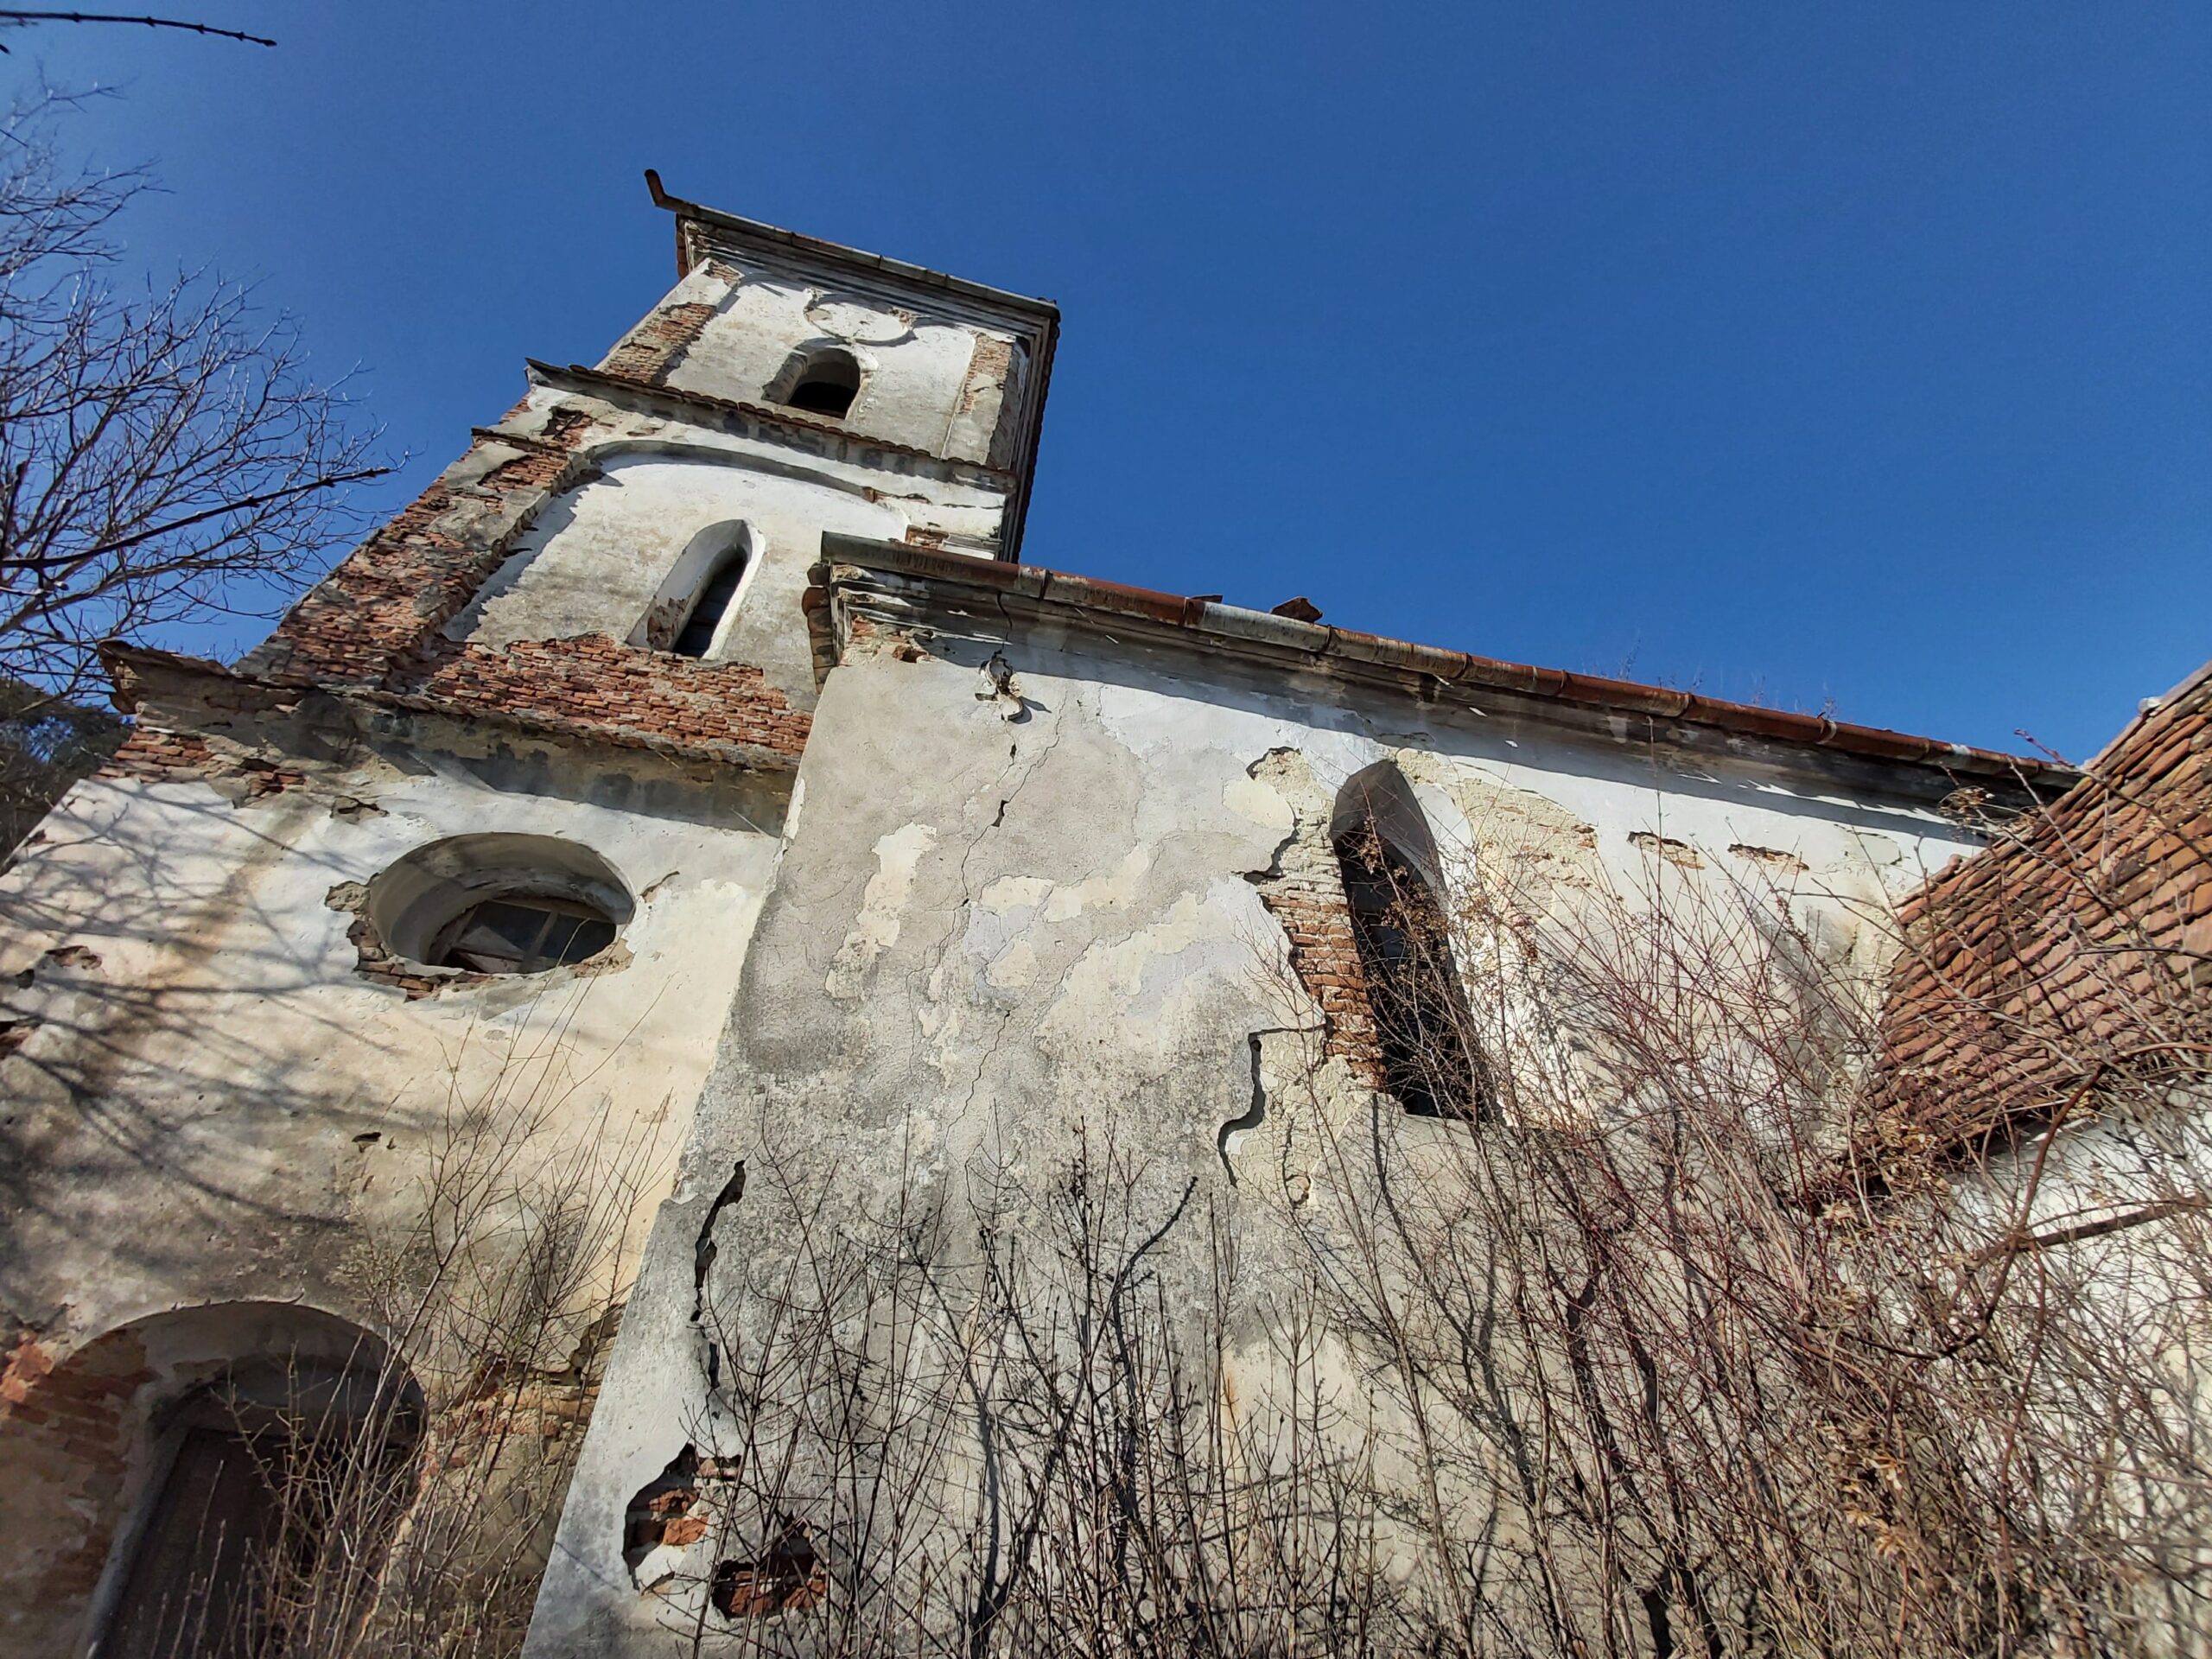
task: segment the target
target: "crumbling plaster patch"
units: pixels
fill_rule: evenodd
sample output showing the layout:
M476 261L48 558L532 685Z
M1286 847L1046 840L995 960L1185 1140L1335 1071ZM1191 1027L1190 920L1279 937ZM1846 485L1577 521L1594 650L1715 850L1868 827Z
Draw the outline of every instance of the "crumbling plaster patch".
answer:
M5 1059L10 1162L24 1179L55 1166L73 1171L41 1206L14 1216L0 1253L0 1295L19 1306L54 1282L86 1287L72 1316L92 1333L176 1302L228 1297L238 1285L297 1296L343 1279L352 1229L416 1200L415 1173L451 1097L478 1099L526 1055L624 1055L613 1069L577 1063L554 1133L580 1130L613 1109L670 1150L678 1142L735 982L746 933L775 847L771 833L727 831L486 787L467 777L368 762L314 773L283 794L239 807L204 782L88 779L58 808L48 842L0 878L0 960L20 976L6 988L7 1014L32 1027ZM359 950L329 893L360 885L412 846L490 823L587 842L606 853L642 900L621 941L630 967L601 978L534 976L468 986L432 1001L408 1002L355 977ZM56 945L99 957L99 970L62 974L49 961ZM104 1103L93 1124L75 1103Z
M878 868L868 880L855 923L832 959L823 986L826 995L843 1001L859 998L867 986L868 970L885 950L899 942L902 913L912 893L919 858L937 843L938 831L928 824L910 823L880 836L874 846Z
M1284 971L1293 943L1264 902L1266 884L1306 857L1317 880L1334 868L1326 830L1342 781L1379 760L1395 759L1467 873L1497 865L1586 893L1623 887L1643 859L1628 837L1662 818L1665 832L1713 856L1732 844L1802 848L1808 861L1847 859L1854 835L1942 845L1955 832L1926 815L1790 797L1763 783L1722 778L1673 789L1586 745L1490 732L1478 716L1441 718L1424 747L1372 730L1360 708L1209 691L1020 639L932 630L927 652L877 647L913 636L910 619L857 618L845 658L826 681L800 778L807 807L792 828L687 1160L699 1171L783 1166L822 1181L822 1227L893 1215L912 1218L918 1249L957 1285L970 1269L976 1205L995 1204L998 1225L1026 1225L1038 1192L1085 1136L1137 1150L1159 1192L1205 1191L1259 1281L1295 1261L1281 1231L1312 1209L1374 1097L1346 1054L1327 1051L1323 1004ZM608 1393L609 1460L580 1473L596 1520L563 1528L578 1562L540 1654L646 1651L658 1597L586 1603L593 1584L629 1584L619 1559L623 1507L690 1442L702 1459L722 1453L702 1356L626 1333ZM750 1192L722 1218L706 1289L710 1306L741 1306L746 1278L789 1260L790 1239ZM1160 1250L1163 1273L1195 1275L1205 1255L1198 1230L1179 1225ZM1443 1151L1465 1124L1403 1119L1408 1145ZM692 1281L696 1259L672 1248L646 1270ZM1238 1387L1264 1392L1268 1361L1237 1361Z

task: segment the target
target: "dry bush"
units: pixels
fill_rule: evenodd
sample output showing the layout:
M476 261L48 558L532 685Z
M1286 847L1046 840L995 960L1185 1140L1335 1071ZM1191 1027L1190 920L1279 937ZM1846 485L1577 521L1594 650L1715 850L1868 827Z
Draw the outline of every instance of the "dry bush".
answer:
M486 1659L518 1653L575 1459L627 1291L626 1241L639 1205L658 1178L645 1114L618 1113L609 1096L588 1114L577 1104L614 1058L580 1069L571 1028L589 988L580 987L564 1008L505 1051L488 1083L467 1086L457 1055L410 1198L365 1233L346 1276L372 1338L342 1368L293 1362L274 1384L245 1375L232 1380L226 1400L236 1432L252 1452L261 1491L253 1536L213 1552L226 1583L203 1573L168 1624L164 1651L271 1659L352 1659L355 1656Z
M2001 1136L1899 1135L1876 958L1925 944L1897 914L1764 881L1694 876L1659 859L1632 890L1562 889L1503 874L1396 918L1406 958L1465 970L1459 995L1371 995L1394 1066L1427 1065L1427 1114L1355 1085L1313 1031L1298 1083L1270 1089L1268 1118L1322 1124L1310 1190L1212 1181L1156 1133L1175 1102L1098 1099L1060 1147L1012 1135L945 1180L924 1155L870 1198L816 1146L787 1154L769 1114L700 1239L693 1334L709 1387L683 1452L632 1501L624 1545L636 1588L692 1650L751 1654L1843 1656L2145 1655L2202 1651L2212 1484L2203 1400L2208 1253L2201 992L2111 1005L2038 1112L2006 1108ZM584 1147L540 1170L526 1154L551 1109L527 1088L497 1109L454 1112L420 1224L372 1272L428 1404L394 1400L380 1433L353 1435L342 1478L298 1483L322 1547L305 1587L270 1592L294 1652L512 1652L572 1444L540 1435L551 1398L582 1400L590 1358L562 1357L583 1314L615 1305L600 1241L634 1195L617 1151Z
M1433 1113L1414 1118L1382 1093L1344 1112L1341 1073L1312 1042L1302 1101L1278 1090L1269 1114L1336 1116L1309 1198L1274 1205L1210 1185L1157 1146L1155 1102L1100 1105L1058 1161L971 1167L953 1199L912 1170L886 1208L858 1206L768 1129L742 1179L743 1262L701 1275L700 1338L714 1386L684 1456L632 1506L632 1567L686 1638L713 1652L851 1654L2080 1655L2200 1651L2212 1513L2202 1382L2208 1274L2200 991L2111 1012L2100 1041L2168 1061L2147 1071L2083 1052L2065 1091L1978 1141L1936 1139L1854 1156L1886 1077L1876 958L1912 944L1897 914L1761 881L1695 879L1658 861L1630 892L1498 884L1397 918L1412 957L1471 965L1462 997L1374 997L1427 1074Z

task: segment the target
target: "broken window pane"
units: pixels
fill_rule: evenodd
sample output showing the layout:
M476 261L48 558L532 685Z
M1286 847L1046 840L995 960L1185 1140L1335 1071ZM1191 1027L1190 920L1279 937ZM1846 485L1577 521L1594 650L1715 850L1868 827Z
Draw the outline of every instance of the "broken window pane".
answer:
M615 923L595 906L568 899L512 894L478 901L446 926L429 959L433 964L494 974L524 974L582 961L605 949L615 938Z

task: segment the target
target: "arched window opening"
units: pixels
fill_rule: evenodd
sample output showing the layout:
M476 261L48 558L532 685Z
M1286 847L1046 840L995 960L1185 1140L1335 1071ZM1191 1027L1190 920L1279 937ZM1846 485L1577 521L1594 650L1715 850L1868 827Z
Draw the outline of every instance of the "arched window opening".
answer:
M413 1459L423 1428L423 1397L405 1368L368 1335L320 1319L301 1327L311 1347L236 1362L172 1400L155 1415L156 1479L138 1523L130 1530L112 1599L97 1625L99 1653L172 1659L254 1659L343 1642L357 1631L385 1552L413 1497ZM311 1354L332 1335L352 1337L351 1352Z
M628 891L614 871L587 847L547 836L494 834L454 837L416 849L379 874L370 884L365 913L391 954L429 965L496 975L531 974L585 961L610 947L634 910Z
M672 646L675 654L702 659L711 647L741 584L748 563L741 546L724 556L702 589Z
M849 411L861 387L861 365L851 353L836 348L815 353L806 359L795 383L783 400L790 407L842 419Z
M750 524L732 519L707 525L693 534L662 579L649 607L628 637L631 645L702 658L712 652L732 613L740 608L747 582L761 559L761 542Z
M1341 800L1332 833L1375 1028L1384 1086L1409 1114L1478 1122L1488 1113L1487 1089L1444 914L1431 878L1420 865L1435 866L1434 850L1418 807L1401 773L1386 763L1352 779Z

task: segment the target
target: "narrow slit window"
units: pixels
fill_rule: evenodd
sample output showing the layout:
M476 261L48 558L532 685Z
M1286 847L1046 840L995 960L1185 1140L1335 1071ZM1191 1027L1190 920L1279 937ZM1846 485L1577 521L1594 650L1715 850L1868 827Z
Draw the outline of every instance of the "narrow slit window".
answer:
M1413 1115L1478 1121L1486 1115L1486 1093L1474 1049L1471 1018L1459 985L1443 912L1427 881L1368 818L1357 821L1335 841L1346 898L1376 1031L1385 1088Z
M689 614L671 648L676 654L702 659L711 647L738 589L746 569L747 561L741 549L723 560L712 575Z

